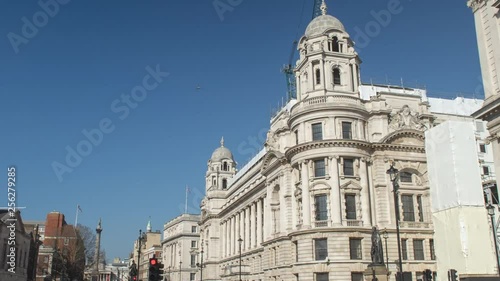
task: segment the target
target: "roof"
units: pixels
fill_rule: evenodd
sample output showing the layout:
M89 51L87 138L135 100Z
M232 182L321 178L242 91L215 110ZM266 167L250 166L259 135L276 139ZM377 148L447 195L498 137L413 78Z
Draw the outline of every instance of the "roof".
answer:
M471 116L475 112L481 108L484 101L483 100L463 98L464 97L458 97L454 99L431 98L427 98L430 105L430 111L434 113L449 114L453 115L466 116Z
M310 37L312 37L320 35L327 31L332 29L339 30L345 32L345 28L343 24L336 18L330 15L321 15L312 20L307 27L305 32L305 36L309 38Z

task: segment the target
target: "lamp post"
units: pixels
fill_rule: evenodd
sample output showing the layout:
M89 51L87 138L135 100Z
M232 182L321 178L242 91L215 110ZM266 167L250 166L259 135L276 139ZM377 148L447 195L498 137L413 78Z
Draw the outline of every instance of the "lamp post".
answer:
M204 268L203 260L203 256L204 252L203 247L203 241L202 239L201 248L201 256L200 263L197 263L197 265L200 269L200 281L203 281L203 266Z
M387 241L388 237L388 233L387 228L384 228L383 235L383 237L385 241L385 245L386 261L387 270L387 275L389 275L389 263L388 250Z
M239 245L239 281L242 281L241 274L242 259L242 255L241 251L242 243L243 241L241 237L238 239Z
M497 269L499 276L500 274L500 262L498 257L499 255L497 243L497 237L495 229L494 214L495 214L494 210L494 206L491 204L490 204L486 207L488 211L488 215L489 214L491 220L493 237L495 250L495 257L497 265Z
M395 207L396 229L397 238L399 266L398 271L400 280L396 280L399 281L403 281L402 259L401 252L400 228L399 225L400 220L399 205L399 199L398 195L399 189L399 182L398 184L399 177L399 173L398 169L394 168L393 164L392 163L390 167L387 171L387 175L388 173L393 186L394 201Z

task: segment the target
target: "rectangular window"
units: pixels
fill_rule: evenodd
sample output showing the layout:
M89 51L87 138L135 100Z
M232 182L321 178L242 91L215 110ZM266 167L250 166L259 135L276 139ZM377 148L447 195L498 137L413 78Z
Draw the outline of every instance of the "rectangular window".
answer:
M195 281L195 279L196 273L190 273L190 281Z
M346 219L350 219L354 220L357 219L356 210L356 199L354 194L347 194L345 195L346 207Z
M354 176L354 159L345 159L344 157L343 162L343 174L346 176Z
M327 245L328 247L327 239L316 239L314 240L315 254L315 260L325 260L328 256L328 250Z
M192 226L191 232L194 233L198 232L197 231L197 226Z
M413 241L414 255L414 259L417 260L423 260L425 259L424 252L423 244L423 240L419 239L414 239Z
M422 197L421 195L417 195L417 206L418 212L419 222L424 222L423 208Z
M490 192L492 199L492 204L498 205L499 204L499 200L498 189L497 185L493 185L488 188L490 188Z
M294 132L295 138L295 142L297 146L299 143L298 130L295 130Z
M197 241L193 241L195 240L191 241L191 248L196 248L197 246Z
M434 245L434 240L432 239L429 240L430 248L430 254L431 260L435 260L436 259Z
M401 172L399 175L400 180L401 182L410 183L412 182L412 173L406 172Z
M351 275L351 281L364 281L364 276L362 272L352 272Z
M315 281L329 281L329 274L327 273L315 273Z
M299 260L299 254L298 243L299 242L295 241L292 243L294 244L295 254L295 261L298 262Z
M196 255L194 254L191 255L190 263L191 267L195 267L196 265Z
M315 160L314 163L314 176L317 177L324 177L326 173L325 172L325 163L324 159L320 159L322 160Z
M320 140L324 139L323 138L322 129L322 123L315 123L317 124L312 124L312 133L313 141Z
M490 174L489 167L487 166L483 166L483 175L489 175Z
M319 195L315 196L315 220L318 221L326 221L328 218L327 199L327 195Z
M350 259L357 260L361 260L362 258L362 250L361 243L362 239L356 238L350 238L349 242L350 248Z
M402 239L401 241L402 255L402 259L404 260L408 260L407 245L407 239Z
M403 276L402 277L404 278L401 278L399 272L397 272L396 275L396 281L412 281L412 272L403 272Z
M345 139L352 139L352 123L350 122L342 122L342 138Z
M409 221L414 222L415 220L415 216L413 200L413 196L411 195L402 195L401 197L403 208L403 221Z
M479 147L481 153L486 153L486 145L484 144L480 144Z

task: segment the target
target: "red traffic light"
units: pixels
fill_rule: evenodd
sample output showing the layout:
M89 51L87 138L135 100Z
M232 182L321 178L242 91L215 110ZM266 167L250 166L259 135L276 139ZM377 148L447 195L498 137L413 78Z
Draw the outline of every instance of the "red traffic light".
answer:
M137 276L133 276L133 280L136 281L137 280Z
M157 264L157 259L156 258L152 258L151 260L150 258L150 265L153 266Z

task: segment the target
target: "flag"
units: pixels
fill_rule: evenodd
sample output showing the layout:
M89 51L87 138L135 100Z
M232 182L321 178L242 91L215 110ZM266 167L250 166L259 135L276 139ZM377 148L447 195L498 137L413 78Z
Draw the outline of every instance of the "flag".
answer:
M81 212L82 212L82 210L80 206L81 205L77 205L78 211Z

